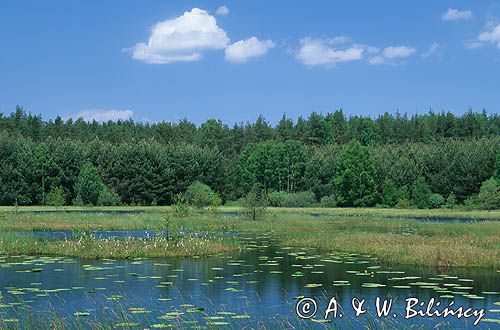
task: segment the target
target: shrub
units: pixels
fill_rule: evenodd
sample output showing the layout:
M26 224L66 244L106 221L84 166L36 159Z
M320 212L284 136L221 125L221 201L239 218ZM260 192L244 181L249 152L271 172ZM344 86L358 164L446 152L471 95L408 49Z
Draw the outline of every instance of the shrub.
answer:
M179 193L174 196L173 212L175 217L182 218L187 217L189 214L189 207L186 203L182 194Z
M485 181L484 181L477 196L476 201L479 207L485 209L489 210L496 209L500 208L500 188L498 182L493 178L491 178Z
M56 207L63 206L65 203L65 199L66 197L63 188L56 186L57 187L53 187L46 197L46 205L54 206Z
M187 204L194 206L197 208L202 208L208 206L213 206L221 204L221 200L219 196L214 192L212 190L209 186L202 183L198 181L195 181L189 186L184 195L184 199Z
M337 206L337 202L336 198L333 194L331 195L322 197L320 202L320 206L325 207L335 207Z
M79 195L77 195L73 201L73 206L83 206L85 205L83 200L81 196Z
M119 195L113 190L105 186L103 186L103 188L99 194L98 200L97 201L97 205L102 206L116 206L121 204L121 200Z
M241 214L243 218L254 221L263 218L266 209L268 204L267 197L264 190L257 184L252 187L252 188L248 194L243 198L241 200L242 210Z
M411 206L409 194L409 190L407 186L405 185L404 185L397 190L397 202L396 207L399 208L408 208Z
M268 194L268 201L270 206L277 207L308 207L313 205L316 203L315 194L311 192L307 191L305 192L290 193L284 192L272 192Z
M431 191L429 187L424 178L420 177L415 182L413 186L412 193L412 204L416 207L422 209L431 207L430 206L430 196L432 192Z
M453 193L455 192L451 192L447 198L446 203L446 207L453 209L457 203L457 199L455 194Z
M440 194L436 193L432 193L429 197L429 204L431 208L438 208L442 207L445 203L445 198Z
M387 180L384 184L382 193L381 198L382 204L389 207L394 207L398 202L398 191L393 181L391 180Z

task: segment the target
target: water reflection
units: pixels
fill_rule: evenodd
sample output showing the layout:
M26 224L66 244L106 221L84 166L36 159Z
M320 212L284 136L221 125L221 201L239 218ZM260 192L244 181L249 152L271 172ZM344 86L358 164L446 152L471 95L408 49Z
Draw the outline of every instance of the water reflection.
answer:
M431 327L443 320L436 318L403 320L405 298L413 296L425 301L433 297L445 304L454 299L456 305L486 308L486 318L498 319L498 312L489 312L500 309L495 304L499 299L500 284L497 271L464 269L442 270L414 267L391 267L383 265L373 256L342 253L319 254L313 249L299 249L280 246L271 236L240 237L244 251L230 256L216 256L208 258L173 258L117 261L113 260L86 260L45 257L0 257L0 319L18 318L24 322L19 315L19 306L34 311L52 310L59 315L74 318L74 314L86 316L78 319L97 320L103 317L113 318L115 310L123 310L130 315L131 320L145 326L171 325L184 328L202 325L239 328L244 326L278 328L287 326L321 328L332 326L355 328L373 322L383 322L399 328L420 325ZM345 309L346 317L335 319L332 323L324 324L300 320L294 315L297 296L309 296L317 298L319 307L324 309L331 297L335 297ZM366 298L368 307L372 306L376 296L394 299L394 311L399 317L376 320L367 314L355 319L349 308L352 297ZM463 320L449 318L445 321L453 328L462 328L472 324ZM480 323L479 328L495 328L496 323ZM42 312L39 317L49 317L50 313ZM375 283L379 287L367 287L367 283ZM376 312L373 307L369 314Z

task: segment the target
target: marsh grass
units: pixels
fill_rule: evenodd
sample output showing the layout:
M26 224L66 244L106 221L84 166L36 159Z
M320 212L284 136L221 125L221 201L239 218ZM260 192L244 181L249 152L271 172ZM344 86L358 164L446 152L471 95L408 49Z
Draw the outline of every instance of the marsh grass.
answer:
M216 214L209 212L193 214L185 218L174 218L169 207L149 208L130 208L140 210L147 209L155 212L120 215L111 213L100 213L84 214L63 212L34 214L21 211L4 213L4 217L0 222L0 230L120 230L143 229L167 229L174 237L179 234L228 232L255 233L272 233L284 246L311 247L324 252L334 251L372 254L384 262L394 264L407 264L423 266L500 268L500 221L470 222L427 222L404 219L386 219L385 216L447 217L500 219L500 212L476 211L472 212L444 210L424 210L324 208L270 208L264 220L247 221L235 216ZM61 242L48 242L27 238L10 238L4 234L0 249L4 253L16 253L78 256L86 258L98 257L155 256L170 256L191 255L190 246L198 248L201 254L232 249L238 243L225 241L215 237L183 239L175 244L167 239L155 241L127 240L127 249L123 250L123 242L94 240L93 246L73 240ZM219 210L223 212L233 212L239 208L226 207ZM115 211L120 208L108 208Z
M99 239L89 233L81 233L72 239L56 240L39 239L14 233L5 232L0 234L0 254L9 255L35 255L58 256L77 257L87 259L111 258L120 259L139 257L174 257L207 256L225 253L238 250L237 244L231 238L217 237L185 237L170 239L164 237L146 238L104 239Z

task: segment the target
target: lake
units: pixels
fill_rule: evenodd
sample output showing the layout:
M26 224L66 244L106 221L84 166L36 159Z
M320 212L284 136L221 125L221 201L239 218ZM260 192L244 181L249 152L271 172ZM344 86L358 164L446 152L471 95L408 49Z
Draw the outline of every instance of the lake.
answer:
M215 256L207 258L178 258L115 260L83 260L58 257L0 257L0 319L1 326L23 328L28 315L42 319L56 316L64 318L67 322L90 327L97 322L125 328L135 328L139 324L144 328L198 328L203 325L212 328L304 328L318 329L334 327L357 329L361 326L408 328L414 326L432 327L441 320L449 328L496 329L499 325L494 321L499 319L500 283L497 270L436 269L404 266L392 267L384 265L372 256L343 253L319 254L313 249L282 247L270 235L237 237L244 250L229 256ZM455 305L485 310L484 321L474 328L472 324L475 318L413 318L405 321L405 300L409 297L416 297L423 302L435 297L445 307L453 300ZM311 319L303 320L296 316L295 308L302 295L317 299L318 314ZM376 296L394 301L390 316L386 318L374 318ZM321 324L321 314L333 296L342 307L336 318ZM352 297L366 300L367 313L355 318L351 305Z

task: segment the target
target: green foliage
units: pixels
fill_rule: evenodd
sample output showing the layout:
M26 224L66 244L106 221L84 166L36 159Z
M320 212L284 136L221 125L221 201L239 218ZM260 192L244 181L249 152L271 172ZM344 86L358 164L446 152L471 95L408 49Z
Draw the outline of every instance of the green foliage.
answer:
M189 214L189 207L181 193L178 193L180 194L175 195L174 199L173 210L174 217L179 218L184 218L188 216Z
M244 149L236 163L235 170L235 186L242 188L237 194L242 195L249 191L252 186L257 183L262 186L267 190L293 192L302 190L301 183L306 166L307 152L304 146L297 141L290 140L285 142L277 141L268 141L255 145L250 145Z
M57 187L53 187L47 195L46 198L46 205L48 205L58 207L62 206L65 204L65 200L66 198L64 190L59 186L55 186Z
M374 204L376 196L375 169L372 157L367 148L362 146L358 142L353 142L348 145L341 153L337 162L337 169L333 181L335 188L335 192L339 205L344 206L370 206Z
M491 210L500 208L500 186L497 181L493 178L492 178L485 181L482 185L476 199L477 206L483 209Z
M397 194L398 201L396 205L397 208L408 208L411 206L410 197L410 193L408 187L409 186L404 185L398 189Z
M194 206L197 208L203 208L203 207L220 205L221 201L220 197L214 192L212 190L209 186L202 183L198 181L195 181L189 186L184 195L184 198L187 204Z
M73 206L77 206L82 207L80 206L85 206L85 204L81 196L79 195L77 195L73 201Z
M292 193L284 192L272 192L267 194L267 197L269 205L275 207L308 207L312 206L317 203L315 197L314 193L305 191L305 192Z
M423 209L431 207L430 196L432 192L431 191L428 185L423 177L419 177L413 186L411 197L413 205L418 208Z
M121 204L121 200L119 195L112 189L107 187L108 186L103 186L102 190L100 191L96 205L103 206L117 206Z
M346 117L341 109L329 114L314 113L304 118L300 117L294 120L285 116L274 128L261 115L254 123L227 125L219 120L209 120L198 126L184 119L176 123L165 122L148 124L130 122L88 123L81 119L64 121L59 117L51 121L44 121L39 116L31 115L18 106L11 115L0 115L0 205L44 205L52 187L62 187L67 202L73 201L81 205L99 203L100 185L113 188L124 205L172 205L176 194L184 192L195 181L203 182L219 194L222 200L235 200L246 194L258 183L267 191L283 191L289 193L312 191L317 201L334 194L340 206L371 206L377 203L394 205L392 181L395 187L413 187L419 177L424 177L431 191L447 196L454 192L457 205L470 197L478 195L482 183L492 177L500 183L500 115L468 111L459 117L449 113L429 113L410 117L404 114L384 114L375 118L356 116ZM366 161L363 152L355 153L360 157L345 156L351 141L358 141L368 152L370 160ZM409 206L410 196L401 197L398 192L397 207ZM96 168L88 170L90 163Z
M498 152L496 157L495 170L494 168L493 178L498 182L496 183L500 184L500 152Z
M446 201L444 197L440 194L436 193L432 193L429 197L429 207L432 208L440 208L444 205Z
M382 193L381 197L381 201L384 206L393 207L398 203L398 190L395 185L393 181L389 179L384 184Z
M457 200L455 195L452 191L448 196L446 200L446 207L451 208L453 210L457 203Z
M98 170L89 162L85 162L82 167L75 186L75 191L77 195L82 199L84 205L97 205L98 200L101 192L104 188L104 184L102 182Z
M333 195L324 196L321 198L320 205L322 207L326 207L330 208L337 207L337 200L335 196L335 195L331 194Z
M255 184L245 197L241 198L241 203L242 207L241 214L244 219L253 220L251 221L261 220L264 216L268 204L267 197L265 191L262 187L257 184Z

